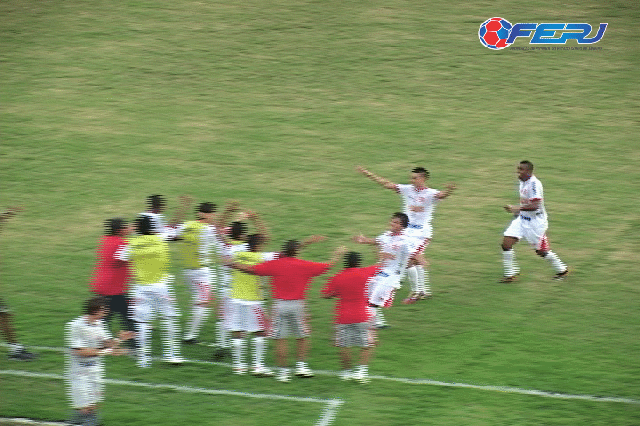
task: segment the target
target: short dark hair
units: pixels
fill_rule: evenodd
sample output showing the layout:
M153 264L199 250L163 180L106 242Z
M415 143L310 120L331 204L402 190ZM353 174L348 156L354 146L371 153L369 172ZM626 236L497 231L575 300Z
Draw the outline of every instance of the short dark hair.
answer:
M264 240L263 236L260 234L252 234L247 237L247 243L249 247L249 251L255 251Z
M162 195L154 194L156 195L152 195L148 196L147 201L149 208L153 210L163 210L166 205L166 201Z
M217 207L214 203L208 202L203 202L197 207L196 211L199 213L213 213L216 211Z
M230 238L235 240L239 240L242 235L246 234L247 230L247 226L246 223L238 221L234 221L231 225L230 234Z
M533 163L527 160L524 160L520 162L520 164L525 166L529 171L533 171L534 167Z
M284 244L282 248L282 253L284 257L295 257L300 247L300 243L296 240L289 240L284 243Z
M392 215L392 218L397 218L401 220L401 225L402 223L403 228L406 228L407 227L409 223L409 219L407 215L405 213L401 212L397 212Z
M136 220L136 230L138 234L143 235L149 235L153 234L153 225L150 217L146 215L140 215Z
M96 296L89 299L85 302L85 313L90 315L94 314L107 306L107 299L103 296Z
M428 179L430 175L429 171L427 170L423 167L414 167L416 168L412 169L412 173L415 173L422 174L425 179Z
M119 218L113 218L105 221L106 235L112 236L116 236L122 229L126 228L127 224L126 220Z
M360 266L361 262L361 257L360 253L351 251L351 252L346 253L344 259L345 267L348 268L355 268Z

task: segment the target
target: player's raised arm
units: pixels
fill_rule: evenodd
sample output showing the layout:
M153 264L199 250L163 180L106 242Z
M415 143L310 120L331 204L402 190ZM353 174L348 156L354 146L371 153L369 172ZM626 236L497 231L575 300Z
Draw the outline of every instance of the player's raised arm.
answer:
M189 208L193 202L193 197L186 195L181 195L179 198L179 206L177 211L174 216L171 220L169 224L170 227L174 227L178 224L183 222L187 212Z
M270 235L267 227L265 223L256 211L247 211L247 217L253 222L259 233L262 237L262 242L265 243L270 240Z
M395 192L397 186L396 183L390 181L386 179L376 175L365 168L361 166L356 166L356 170L371 180L388 189L394 190Z
M456 187L455 183L450 183L445 186L445 190L439 192L434 196L439 199L444 199L451 195L456 188Z

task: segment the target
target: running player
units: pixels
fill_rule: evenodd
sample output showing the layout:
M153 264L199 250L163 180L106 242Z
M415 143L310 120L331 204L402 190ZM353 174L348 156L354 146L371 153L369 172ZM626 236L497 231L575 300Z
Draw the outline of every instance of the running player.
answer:
M534 249L539 256L548 260L556 273L552 279L563 280L568 276L568 268L555 253L551 251L546 232L548 228L547 214L544 205L543 188L541 183L533 174L534 165L529 161L525 160L519 163L517 167L517 173L519 181L519 191L520 203L516 205L505 205L504 209L515 217L509 226L504 232L502 246L504 273L501 283L510 283L516 280L520 270L515 258L513 247L521 238L525 238Z
M401 286L401 279L407 266L410 255L410 242L404 231L407 227L409 222L408 216L401 212L395 212L390 219L388 231L375 238L368 238L362 235L352 237L356 243L373 245L377 246L379 251L380 269L373 278L370 285L369 304L374 310L373 324L377 328L384 328L388 326L384 319L381 308L391 306L395 293Z
M68 382L70 399L74 412L70 424L95 425L101 424L96 415L100 404L103 400L105 369L102 359L104 355L121 355L128 352L124 349L119 348L120 341L134 338L134 333L130 331L121 331L116 339L112 338L104 323L103 318L109 313L106 299L101 296L96 296L86 301L85 314L66 324L66 337L65 338L67 349L66 378Z
M144 368L151 367L151 337L152 323L157 313L161 315L164 330L163 339L164 343L163 360L172 364L179 364L184 361L180 356L180 348L177 338L179 332L176 319L180 314L176 302L172 285L174 277L168 273L170 257L166 234L155 234L150 216L139 216L136 222L137 235L129 240L128 244L117 253L116 258L125 261L131 261L135 278L135 283L132 294L131 315L136 324L138 349L138 366Z
M331 278L321 292L322 296L326 298L336 297L338 300L336 306L336 332L335 345L340 348L340 354L342 369L339 377L344 380L354 379L362 383L368 383L368 365L375 343L375 330L371 327L370 314L368 306L368 284L378 269L378 264L367 267L360 267L362 257L356 252L350 252L345 255L345 269ZM353 371L351 347L360 347L359 364Z
M211 268L216 266L212 263L214 257L222 256L222 245L218 237L218 232L214 224L215 204L208 202L200 203L196 211L197 220L188 221L177 227L176 232L176 237L179 241L178 245L184 278L192 293L192 316L183 339L183 343L190 344L198 343L197 339L202 325L208 317L210 312L209 304L212 297L212 285L215 286L215 276Z
M410 178L411 184L397 184L378 176L361 166L357 166L357 170L368 178L388 189L393 190L401 195L403 202L403 211L410 218L406 233L410 240L410 248L411 252L410 267L407 273L412 289L411 293L404 303L413 303L418 300L428 298L432 296L428 271L424 251L431 241L433 232L431 223L436 204L441 200L447 198L455 189L455 184L447 184L444 192L428 187L426 183L429 177L429 173L424 167L416 167L411 172Z

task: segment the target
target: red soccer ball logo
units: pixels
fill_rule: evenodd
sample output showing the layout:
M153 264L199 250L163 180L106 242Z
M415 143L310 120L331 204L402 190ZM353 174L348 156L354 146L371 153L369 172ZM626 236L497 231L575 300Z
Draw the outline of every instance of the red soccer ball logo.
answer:
M507 44L507 40L509 36L512 26L513 25L506 20L499 17L494 17L481 24L478 35L481 43L489 49L499 50L505 48L512 43Z

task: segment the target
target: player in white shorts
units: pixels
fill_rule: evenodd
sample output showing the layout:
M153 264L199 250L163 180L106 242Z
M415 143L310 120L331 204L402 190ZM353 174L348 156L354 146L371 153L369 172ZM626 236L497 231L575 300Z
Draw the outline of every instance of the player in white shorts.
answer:
M70 423L97 425L97 409L103 400L105 371L102 356L107 355L120 355L126 353L125 349L119 349L120 341L132 338L135 334L130 331L121 331L117 339L112 338L103 320L108 312L107 301L101 295L88 300L85 309L85 314L68 323L65 330L65 337L67 349L66 360L66 378L69 388L69 395L74 413Z
M410 258L410 243L405 231L410 219L405 213L397 212L391 218L388 231L375 238L368 238L362 235L355 236L353 239L356 243L378 245L380 264L380 269L372 279L370 286L369 305L374 308L375 314L373 320L376 328L383 328L387 326L380 308L391 307L396 290L401 287L401 280Z
M170 256L167 240L168 236L154 233L151 220L148 216L139 216L136 221L138 235L130 239L127 245L113 256L122 261L131 261L132 268L135 276L135 283L132 289L131 317L136 323L138 350L138 366L144 368L151 366L151 338L152 324L157 313L161 316L163 328L163 360L172 364L181 364L183 360L180 355L180 347L177 338L179 332L177 318L180 314L177 306L172 284L173 276L168 273Z
M210 312L209 304L212 297L212 286L215 286L215 280L213 259L222 256L222 244L218 237L218 233L214 221L215 204L208 202L199 204L196 212L197 220L187 221L176 228L176 237L179 241L178 245L183 271L184 278L192 293L192 315L186 332L183 338L183 342L189 344L199 343L197 339L202 325L208 317Z
M228 353L228 349L231 343L229 338L230 326L230 290L232 278L232 270L227 266L221 266L221 278L218 287L218 321L216 324L216 336L218 349L214 354L214 360L222 360ZM231 223L230 230L223 243L223 257L232 259L235 253L248 251L249 249L246 239L248 227L246 223L242 221L235 221ZM241 214L239 218L248 218L263 237L263 243L269 239L269 232L257 212L251 211ZM233 212L238 210L238 205L234 201L228 211ZM226 219L226 215L220 222L222 227Z
M230 315L229 326L232 333L232 366L235 374L245 374L249 366L245 362L246 338L248 334L253 335L250 341L253 348L253 360L251 374L258 376L273 376L272 370L265 366L264 360L267 344L266 333L269 327L264 305L264 278L233 269L230 290ZM278 252L260 252L263 237L259 234L252 234L247 237L248 251L239 251L234 253L232 257L234 263L249 266L278 258Z
M427 266L427 262L424 256L424 250L429 244L432 238L432 227L431 223L436 204L441 200L448 197L455 189L455 184L448 184L443 192L426 186L426 182L429 177L429 173L424 167L416 167L411 172L410 178L411 184L397 184L376 175L363 167L358 166L357 170L370 179L388 189L393 190L401 195L403 202L403 211L409 218L409 224L405 232L410 241L410 248L411 256L407 273L412 288L409 296L403 303L413 303L418 300L432 297Z
M544 205L543 188L541 183L533 174L533 164L526 160L520 162L517 167L517 171L519 182L519 191L520 201L519 205L506 205L503 209L514 215L514 219L505 231L502 244L503 256L504 275L500 282L505 283L510 283L516 280L520 270L515 258L513 247L521 238L525 238L534 249L539 256L548 260L555 271L554 280L563 280L568 274L568 268L555 253L551 251L546 233L548 226L547 215Z

